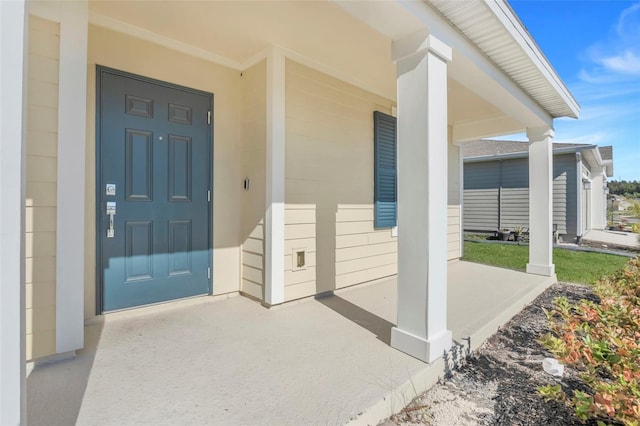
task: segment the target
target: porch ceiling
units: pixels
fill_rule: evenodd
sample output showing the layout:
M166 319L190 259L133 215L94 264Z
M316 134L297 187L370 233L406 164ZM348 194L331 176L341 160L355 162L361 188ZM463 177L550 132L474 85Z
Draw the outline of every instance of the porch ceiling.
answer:
M365 24L349 15L333 3L313 0L276 1L143 1L90 0L89 6L91 23L104 26L121 24L145 31L130 31L134 35L154 35L174 40L217 56L222 64L240 70L247 69L269 46L275 46L303 56L351 78L356 83L390 99L395 99L395 68L390 59L390 40ZM118 29L128 30L121 25Z
M123 32L161 44L165 41L175 41L174 49L190 48L192 52L238 70L243 70L255 63L267 47L277 46L319 65L322 71L330 70L337 77L390 99L396 99L396 71L391 59L391 36L380 32L331 1L304 0L290 1L147 1L89 0L90 23ZM473 88L484 83L475 80L459 84L461 69L467 69L467 65L454 58L449 81L448 118L451 125L464 137L474 138L516 132L524 129L521 120L517 120L496 106L496 102L489 102ZM405 32L414 30L404 25L401 30ZM481 122L484 126L479 133L476 129ZM375 10L375 3L370 3L371 8Z

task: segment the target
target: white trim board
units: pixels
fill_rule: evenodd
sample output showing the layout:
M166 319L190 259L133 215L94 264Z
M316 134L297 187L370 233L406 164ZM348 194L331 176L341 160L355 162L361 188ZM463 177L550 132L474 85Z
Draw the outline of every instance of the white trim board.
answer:
M310 58L292 50L274 45L265 48L241 62L214 53L209 51L150 31L94 12L89 12L89 23L101 27L147 41L184 54L195 57L242 72L248 69L267 58L270 52L275 50L281 52L286 58L306 66L329 76L386 99L394 100L387 95L348 74ZM40 10L37 14L50 19L55 19L50 15Z
M26 60L28 48L27 34L28 30L28 18L25 0L12 1L0 1L0 37L2 53L0 60L0 200L0 288L0 425L26 424L26 378L25 349L26 345L25 320L25 224L26 116L28 65Z

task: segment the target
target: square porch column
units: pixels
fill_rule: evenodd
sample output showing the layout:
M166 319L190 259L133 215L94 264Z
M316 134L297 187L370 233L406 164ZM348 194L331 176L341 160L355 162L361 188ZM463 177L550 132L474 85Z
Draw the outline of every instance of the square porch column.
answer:
M25 216L25 167L26 79L27 25L28 19L25 0L0 1L0 117L0 391L0 425L26 424L25 332L24 236Z
M84 347L84 264L83 260L85 253L84 228L85 212L85 156L86 134L86 100L88 27L88 2L84 1L61 2L59 6L60 41L58 113L57 183L56 256L56 349L57 354L72 353Z
M552 187L553 179L552 175L553 169L552 138L555 132L549 127L527 128L527 134L529 141L529 181L530 231L529 262L526 267L527 273L549 276L555 275L555 268L552 258L552 251L553 243L552 239L553 225L553 192Z
M393 43L393 55L397 68L398 120L398 311L397 326L392 329L391 343L393 347L425 362L431 362L439 358L452 345L452 333L447 328L447 174L448 152L447 93L447 64L451 59L452 49L425 31Z
M267 117L266 158L266 193L265 236L265 278L264 301L268 306L284 303L284 237L285 191L285 73L286 59L284 55L279 49L272 47L267 54L267 98L266 113Z
M591 229L604 230L606 226L606 196L605 192L606 184L606 166L600 167L592 167L591 172L591 209L590 213L591 219Z

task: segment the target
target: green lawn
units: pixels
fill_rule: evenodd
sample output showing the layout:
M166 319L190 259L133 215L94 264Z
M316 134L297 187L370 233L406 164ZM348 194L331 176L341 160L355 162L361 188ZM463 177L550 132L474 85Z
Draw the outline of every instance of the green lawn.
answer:
M601 277L609 274L623 267L629 258L619 256L597 253L566 250L554 248L553 255L558 280L567 282L591 284ZM528 260L528 246L521 246L509 244L492 244L464 241L464 255L462 260L524 271Z

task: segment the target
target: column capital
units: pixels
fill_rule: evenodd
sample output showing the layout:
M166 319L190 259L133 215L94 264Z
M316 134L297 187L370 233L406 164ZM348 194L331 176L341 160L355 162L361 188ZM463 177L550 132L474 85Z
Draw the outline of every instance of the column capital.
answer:
M528 138L530 142L534 142L543 140L547 138L553 138L555 133L553 128L548 126L542 126L538 127L528 127L526 133Z
M417 56L423 56L430 52L437 56L446 63L452 61L452 48L434 36L430 34L426 28L410 35L392 42L392 61L395 63Z

